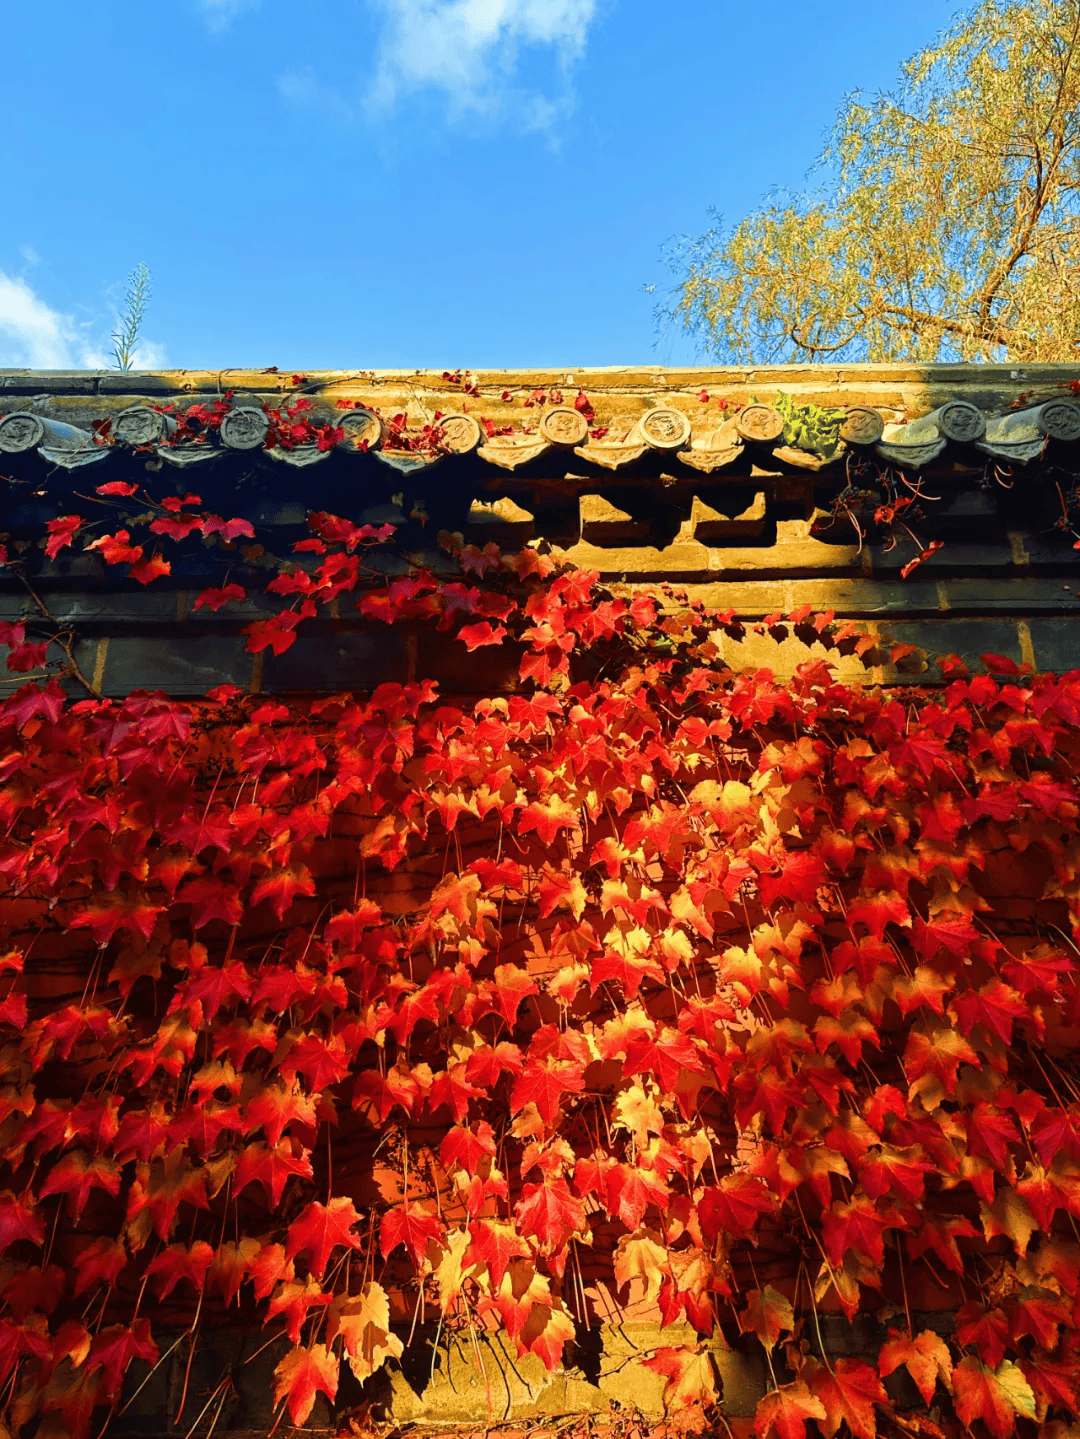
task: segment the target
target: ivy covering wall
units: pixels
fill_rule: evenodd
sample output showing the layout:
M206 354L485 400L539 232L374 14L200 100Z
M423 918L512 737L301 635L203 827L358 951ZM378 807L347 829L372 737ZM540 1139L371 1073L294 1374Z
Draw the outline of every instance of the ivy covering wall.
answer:
M767 627L802 639L807 656L791 683L723 667L716 638L740 623L667 592L616 594L528 548L511 557L445 540L461 571L453 580L413 567L390 579L369 561L394 535L323 514L270 585L283 610L250 626L251 649L303 643L304 618L348 602L377 624L433 625L451 646L513 654L521 677L513 691L444 700L429 680L283 703L221 687L196 704L144 692L106 702L61 657L57 676L23 685L1 704L0 1384L9 1433L91 1436L122 1403L126 1369L161 1357L160 1330L180 1324L189 1349L208 1326L253 1326L290 1344L276 1371L276 1402L295 1425L337 1394L343 1364L361 1381L397 1362L425 1318L482 1356L488 1333L557 1370L600 1318L599 1292L697 1333L648 1353L673 1419L706 1424L721 1403L711 1346L746 1333L764 1348L772 1383L754 1421L761 1439L825 1435L1065 1432L1077 1409L1080 1159L1077 1115L1080 676L1035 676L994 655L974 677L954 664L943 687L895 693L837 683L829 658L872 643L826 614L771 615ZM820 1316L880 1311L889 1299L887 1336L873 1362L828 1353ZM122 528L91 543L147 584L170 563ZM215 522L232 543L245 523L205 515L190 496L151 524L162 545ZM53 554L78 540L84 520L66 515L48 526ZM955 1310L951 1336L916 1325L922 1308ZM25 633L8 626L9 668L31 669ZM915 1408L889 1397L901 1369L915 1381Z

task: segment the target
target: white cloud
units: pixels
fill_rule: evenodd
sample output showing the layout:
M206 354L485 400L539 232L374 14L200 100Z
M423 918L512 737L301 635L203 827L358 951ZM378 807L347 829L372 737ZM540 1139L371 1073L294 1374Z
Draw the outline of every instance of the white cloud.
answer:
M115 366L107 342L91 338L88 325L77 322L73 316L53 309L20 277L12 277L0 272L0 367L42 369L107 369ZM165 347L150 341L141 341L135 353L133 369L152 369L165 367Z
M72 318L51 309L21 278L12 278L0 273L0 361L5 366L14 368L63 369L72 366L72 346L77 334Z
M198 0L198 7L208 27L214 31L221 31L227 28L241 12L258 4L258 0Z
M584 50L588 32L597 14L600 0L371 0L386 14L380 59L370 103L375 108L390 107L401 95L427 88L445 91L455 109L491 112L499 108L510 94L523 101L533 124L544 127L559 106L515 90L513 78L522 48L533 46L551 49L565 75Z

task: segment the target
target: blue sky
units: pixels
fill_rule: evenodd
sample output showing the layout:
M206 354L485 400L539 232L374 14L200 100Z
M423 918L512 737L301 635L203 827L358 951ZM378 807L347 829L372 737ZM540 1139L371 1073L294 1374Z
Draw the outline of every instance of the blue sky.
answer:
M693 362L694 345L675 330L657 336L653 307L672 282L662 251L672 237L706 229L710 206L736 222L774 185L800 187L845 92L890 86L901 61L940 32L955 8L941 0L908 0L902 7L863 0L774 0L768 5L695 0L97 0L11 5L3 18L4 86L0 93L6 213L0 244L0 366L104 365L125 276L142 259L152 268L154 292L145 328L144 362L180 367L278 366L288 368L571 366Z

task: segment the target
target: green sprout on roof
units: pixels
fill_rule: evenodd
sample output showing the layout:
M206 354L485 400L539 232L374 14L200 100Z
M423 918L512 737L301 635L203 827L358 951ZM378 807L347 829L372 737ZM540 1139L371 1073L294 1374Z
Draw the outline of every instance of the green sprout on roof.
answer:
M122 371L131 370L144 316L151 296L151 273L146 263L140 263L130 274L125 295L125 309L120 318L120 327L112 335L114 357L117 368Z

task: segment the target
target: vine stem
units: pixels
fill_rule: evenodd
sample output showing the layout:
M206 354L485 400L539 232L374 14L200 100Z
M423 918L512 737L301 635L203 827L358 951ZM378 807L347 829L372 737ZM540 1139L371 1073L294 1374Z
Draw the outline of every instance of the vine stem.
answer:
M896 1237L899 1270L909 1337L914 1338L913 1328L904 1272L902 1253L902 1243L899 1233Z
M57 627L57 632L52 638L55 643L59 644L67 659L70 673L86 690L91 696L98 699L102 698L101 692L84 674L73 653L74 630L62 630L59 623L20 570L16 572L20 581L38 608L44 618Z

